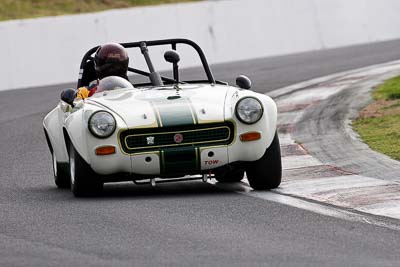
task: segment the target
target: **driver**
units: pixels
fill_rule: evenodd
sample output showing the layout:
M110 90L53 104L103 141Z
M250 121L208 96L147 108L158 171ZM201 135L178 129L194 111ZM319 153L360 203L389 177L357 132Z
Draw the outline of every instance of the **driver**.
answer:
M96 52L94 58L94 65L96 73L98 79L91 82L88 87L79 87L77 94L77 98L84 99L93 95L96 91L100 80L106 77L111 76L118 76L125 79L129 81L127 74L128 70L129 58L128 54L125 48L121 45L117 43L108 43L99 47Z

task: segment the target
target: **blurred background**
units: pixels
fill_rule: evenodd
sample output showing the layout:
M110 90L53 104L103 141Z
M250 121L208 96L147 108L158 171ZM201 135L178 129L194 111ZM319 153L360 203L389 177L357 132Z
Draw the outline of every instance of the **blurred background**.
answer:
M0 0L0 35L3 39L0 43L0 56L6 64L0 64L0 73L2 77L1 90L39 86L71 82L77 79L80 61L84 53L93 46L108 42L126 42L172 38L186 38L194 40L202 47L210 63L220 63L282 55L391 40L400 38L400 1L393 0L246 0L192 1L173 1L153 0L131 1L125 0L113 1L109 0L97 1L54 1L32 0L20 1ZM199 61L193 52L182 48L182 67L199 66ZM167 67L162 57L163 49L151 51L155 65L161 70ZM141 55L130 55L136 67L143 68L144 62ZM24 79L19 77L24 72Z

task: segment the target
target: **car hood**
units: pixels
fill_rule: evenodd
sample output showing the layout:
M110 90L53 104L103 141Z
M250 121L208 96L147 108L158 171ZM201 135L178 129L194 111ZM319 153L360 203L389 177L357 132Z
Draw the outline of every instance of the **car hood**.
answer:
M178 87L170 86L148 88L128 89L121 89L110 91L97 93L90 98L87 102L94 102L109 109L119 115L126 123L129 128L166 127L192 124L218 122L224 121L224 112L225 100L228 92L234 88L224 85L193 85L185 84Z

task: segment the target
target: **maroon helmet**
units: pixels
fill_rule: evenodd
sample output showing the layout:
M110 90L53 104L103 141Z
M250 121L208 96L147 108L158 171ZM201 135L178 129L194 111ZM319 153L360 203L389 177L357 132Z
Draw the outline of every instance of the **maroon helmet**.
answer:
M99 79L110 76L118 76L127 79L127 74L129 59L127 52L124 47L117 43L110 43L100 46L97 50L94 58L95 68L96 72Z

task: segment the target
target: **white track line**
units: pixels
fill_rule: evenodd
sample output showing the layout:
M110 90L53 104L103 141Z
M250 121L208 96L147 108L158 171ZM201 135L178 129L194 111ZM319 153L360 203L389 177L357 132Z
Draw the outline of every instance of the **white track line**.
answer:
M298 195L304 197L312 197L315 195L323 196L326 191L328 193L333 192L338 192L337 190L353 188L373 187L374 186L388 185L391 184L386 181L372 178L355 175L348 175L346 176L342 176L310 180L290 181L282 184L281 188L276 190L282 193Z
M285 195L272 191L255 191L250 187L243 183L236 183L232 184L218 183L213 179L209 183L221 189L229 191L233 191L237 193L252 197L274 202L301 209L326 216L332 217L349 221L365 223L387 228L393 230L400 231L400 225L383 221L366 214L361 214L340 208L325 205Z

